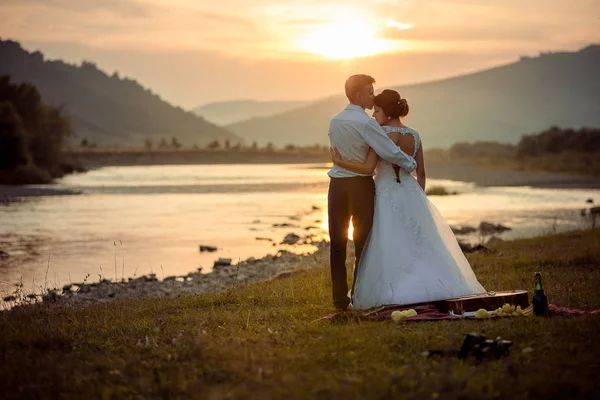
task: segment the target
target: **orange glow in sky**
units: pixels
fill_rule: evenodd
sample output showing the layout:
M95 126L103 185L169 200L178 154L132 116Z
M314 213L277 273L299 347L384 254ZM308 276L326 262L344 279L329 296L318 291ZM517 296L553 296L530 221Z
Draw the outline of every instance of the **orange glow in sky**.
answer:
M400 85L440 79L516 61L523 55L536 56L541 51L576 51L598 41L598 20L600 0L538 0L534 1L512 0L375 0L371 2L360 0L101 0L92 1L70 0L1 0L0 5L0 37L20 42L29 51L41 51L45 57L78 64L85 60L92 61L109 74L118 71L119 75L133 78L175 104L190 108L207 102L240 98L252 98L262 100L311 100L339 92L348 74L369 72L382 85Z
M297 47L302 51L332 59L347 59L397 51L398 45L393 41L377 37L382 27L365 15L355 13L354 15L346 16L342 19L318 25L300 36L296 43ZM397 29L409 29L412 25L389 22L387 26L393 27Z

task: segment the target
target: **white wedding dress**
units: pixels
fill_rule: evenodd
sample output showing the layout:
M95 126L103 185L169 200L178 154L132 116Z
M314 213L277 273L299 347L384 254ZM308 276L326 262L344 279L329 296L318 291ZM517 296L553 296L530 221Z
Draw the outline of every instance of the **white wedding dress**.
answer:
M376 188L374 219L371 232L361 258L356 280L352 302L353 308L364 309L380 305L395 304L410 304L435 301L469 295L485 293L486 291L478 281L471 267L463 254L451 229L434 205L429 200L415 178L405 170L400 170L400 183L396 182L396 177L392 164L381 159L378 164L375 180ZM419 133L412 128L383 127L387 132L398 132L413 135L415 140L415 156L420 143Z

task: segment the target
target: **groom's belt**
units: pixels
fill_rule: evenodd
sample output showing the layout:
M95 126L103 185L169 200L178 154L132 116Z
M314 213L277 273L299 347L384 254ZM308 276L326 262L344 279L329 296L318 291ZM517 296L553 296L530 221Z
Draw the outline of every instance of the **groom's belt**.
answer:
M368 175L364 176L356 175L358 176L342 177L330 177L331 180L362 180L373 179L373 175Z

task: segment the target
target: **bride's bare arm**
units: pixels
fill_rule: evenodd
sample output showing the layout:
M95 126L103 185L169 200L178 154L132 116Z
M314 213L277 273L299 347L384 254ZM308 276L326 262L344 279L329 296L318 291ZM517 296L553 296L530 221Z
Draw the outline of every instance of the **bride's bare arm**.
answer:
M415 158L416 163L417 161L416 175L417 173L417 180L423 191L425 191L426 183L426 176L424 160L423 149L422 142L418 149Z
M370 149L365 162L364 163L349 161L344 160L341 156L339 152L334 148L330 148L333 163L341 167L356 173L365 174L372 174L374 171L378 161L379 157L372 148Z

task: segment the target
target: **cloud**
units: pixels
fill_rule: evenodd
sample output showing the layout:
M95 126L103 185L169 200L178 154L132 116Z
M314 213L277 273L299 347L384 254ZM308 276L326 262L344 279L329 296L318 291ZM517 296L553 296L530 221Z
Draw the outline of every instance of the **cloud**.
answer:
M507 24L493 28L489 25L483 26L474 24L457 30L455 26L444 26L440 25L424 26L417 26L410 29L399 29L395 27L387 27L381 31L380 36L382 38L396 40L427 41L449 42L454 41L474 41L497 40L515 40L538 41L548 37L548 32L553 29L541 29L537 26L511 26Z
M198 12L194 14L204 20L210 20L217 23L223 23L237 25L248 26L252 26L255 24L247 19L236 17L229 15L220 14L212 12Z
M161 2L146 0L96 0L89 2L70 0L33 0L26 2L15 0L4 0L0 5L0 23L3 27L3 35L24 40L64 42L72 42L106 48L152 48L161 47L177 49L226 49L232 46L234 51L236 45L251 37L256 41L264 40L254 21L240 13L217 12L197 6L194 2L180 2L176 4L165 1Z
M565 2L561 0L532 0L525 2L518 0L504 0L500 2L486 2L477 0L457 0L450 2L437 0L405 2L390 14L391 20L413 24L413 29L403 30L387 27L381 30L380 37L409 43L412 49L427 49L431 51L446 49L470 49L470 51L479 51L486 48L511 48L515 51L522 51L537 46L541 48L558 48L562 46L571 46L597 41L598 16L600 12L600 0L583 0L576 2Z
M345 79L353 73L368 72L377 78L379 88L436 79L516 60L518 56L511 53L455 54L404 54L384 55L362 59L324 62L320 60L279 60L271 59L253 60L222 55L214 52L204 51L163 50L159 48L152 50L123 50L100 48L71 43L27 42L24 46L30 51L41 50L48 59L61 59L78 64L84 59L91 61L108 74L118 71L120 76L134 79L169 101L189 109L201 104L215 101L248 98L263 100L317 99L328 95L341 93Z
M597 40L600 1L522 0L485 1L479 0L382 0L366 3L362 0L201 0L0 0L0 35L24 43L29 50L40 50L48 57L79 63L83 59L93 61L110 73L116 70L141 82L174 103L192 107L204 102L234 98L281 99L308 99L338 92L346 76L354 72L368 72L375 75L382 86L433 79L516 60L520 54L536 55L540 50L576 50ZM383 56L343 61L328 61L307 55L292 45L295 35L310 33L322 26L357 15L380 29L380 37L396 42L403 51ZM387 25L391 22L413 25L411 29L398 29Z
M108 49L141 49L206 50L258 59L267 58L309 57L295 46L299 38L332 23L359 17L381 30L380 37L401 42L403 51L481 50L488 46L507 48L513 46L515 51L522 51L535 43L544 48L548 48L592 41L597 32L600 0L579 0L575 2L560 0L505 0L501 2L476 0L376 0L372 3L366 3L362 0L230 0L108 0L0 0L0 24L3 36L22 40L39 41L73 42ZM386 24L393 22L413 25L412 29L396 30Z
M63 0L27 0L26 2L22 0L3 0L3 6L25 6L28 8L41 8L75 12L88 14L100 11L107 12L122 16L131 17L146 17L152 15L151 11L158 9L150 3L142 0L95 0L91 1Z

